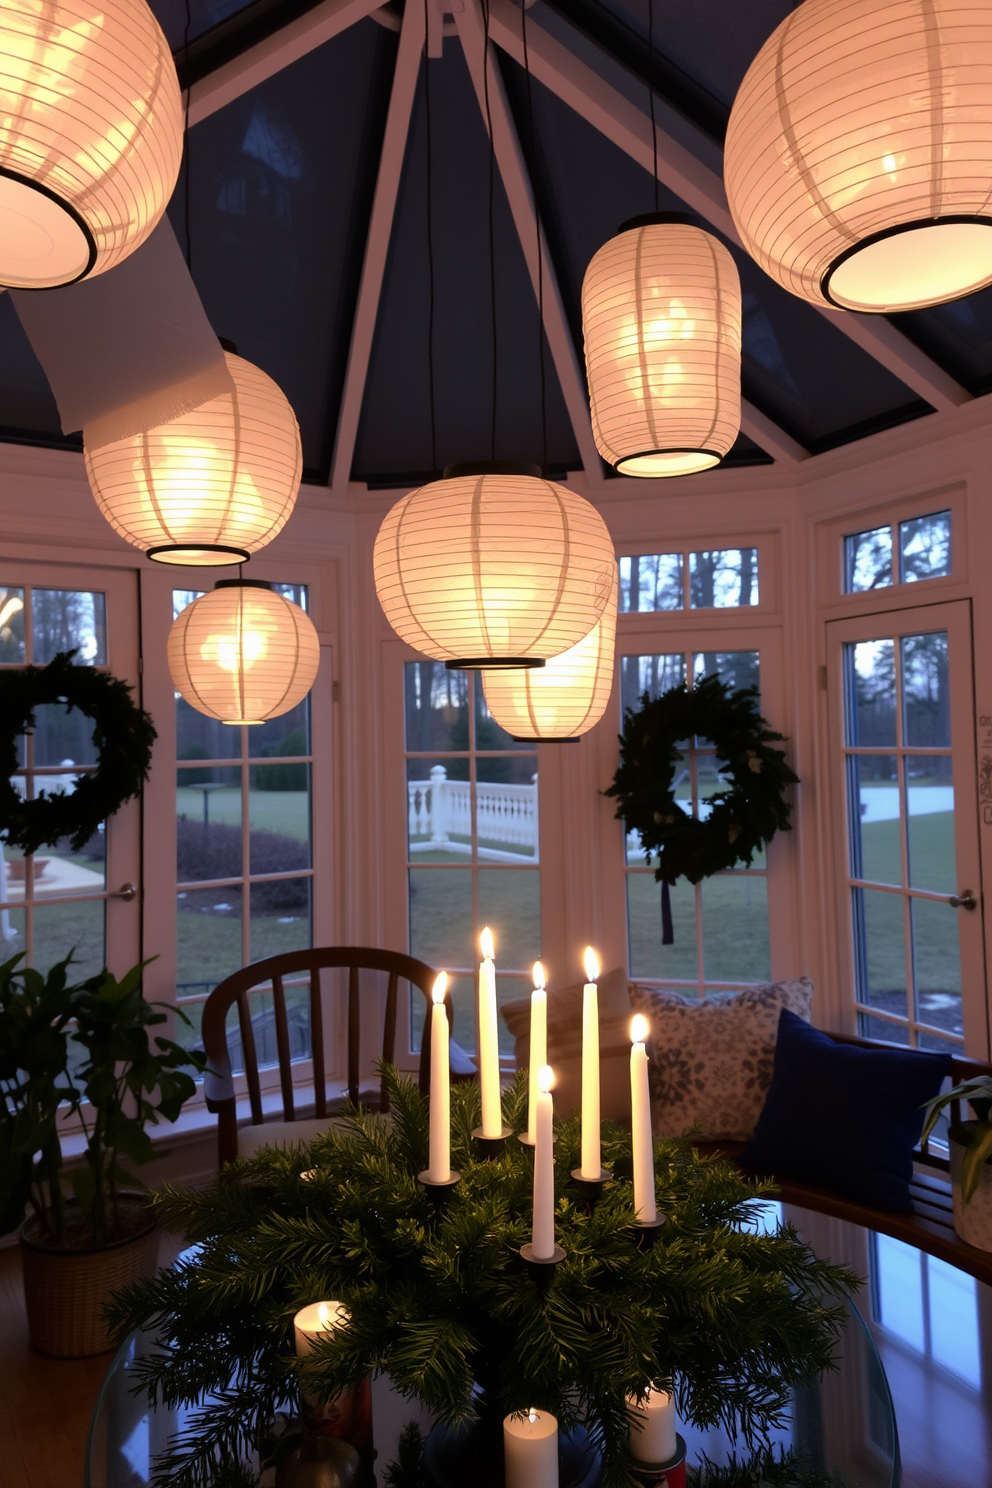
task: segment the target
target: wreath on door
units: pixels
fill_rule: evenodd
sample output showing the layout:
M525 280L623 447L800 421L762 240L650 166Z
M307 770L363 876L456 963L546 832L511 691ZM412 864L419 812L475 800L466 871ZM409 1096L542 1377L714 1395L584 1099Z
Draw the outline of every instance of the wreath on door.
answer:
M150 769L153 742L157 736L151 717L133 701L128 684L92 667L72 664L76 651L58 653L48 665L0 671L0 830L9 845L29 854L68 838L74 851L79 851L103 822L139 793ZM20 736L34 729L36 708L57 703L93 719L92 739L97 751L97 768L80 774L73 791L39 795L31 800L23 799L14 786L13 775L19 764L17 742ZM38 776L37 782L43 790L44 776Z
M741 862L751 864L755 854L781 830L790 830L791 805L784 792L799 781L781 750L770 746L785 737L769 729L758 708L756 687L732 690L717 677L709 675L689 690L683 683L652 699L646 692L637 708L626 709L620 743L621 761L606 795L617 798L616 816L639 834L647 861L657 856L656 879L667 885L684 875L692 884ZM722 787L708 798L709 812L705 819L693 817L675 792L686 739L706 739L714 745Z

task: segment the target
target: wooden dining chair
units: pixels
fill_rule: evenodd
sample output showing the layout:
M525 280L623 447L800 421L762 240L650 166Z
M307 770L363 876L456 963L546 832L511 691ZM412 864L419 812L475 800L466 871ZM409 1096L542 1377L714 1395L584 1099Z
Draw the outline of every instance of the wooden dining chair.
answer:
M429 1009L436 972L424 962L402 953L365 947L337 946L304 949L265 958L234 973L212 990L203 1007L202 1042L207 1061L205 1096L208 1110L217 1114L220 1165L239 1156L237 1100L228 1043L227 1022L229 1010L236 1005L251 1121L242 1131L241 1154L245 1155L263 1145L310 1140L328 1127L335 1113L351 1101L385 1112L389 1098L381 1079L376 1090L360 1089L361 1017L363 1001L378 995L381 984L363 990L363 973L387 974L381 1057L387 1064L394 1061L399 981L404 980L421 990ZM309 974L309 1022L313 1064L314 1118L297 1119L293 1078L285 979ZM347 1096L328 1097L324 1047L325 1001L321 985L321 971L347 968ZM264 1120L251 995L272 990L274 1026L282 1105L282 1120ZM420 1090L428 1092L430 1075L430 1036L423 1039L419 1076ZM453 1012L449 994L445 999L450 1028Z

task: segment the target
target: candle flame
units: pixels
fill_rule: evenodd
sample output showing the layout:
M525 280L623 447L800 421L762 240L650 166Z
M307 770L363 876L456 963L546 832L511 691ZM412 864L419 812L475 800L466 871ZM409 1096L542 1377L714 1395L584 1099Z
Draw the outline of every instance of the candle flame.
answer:
M555 1082L555 1077L552 1068L548 1065L544 1065L540 1067L538 1074L538 1085L541 1092L546 1093L551 1091Z
M445 971L441 971L438 975L433 985L432 992L432 997L433 1003L439 1005L443 1003L448 987L448 976Z
M538 959L533 966L533 981L535 990L544 990L546 983L545 972L542 964Z
M587 946L585 950L583 959L586 976L588 982L596 982L599 976L601 967L600 960L593 948Z
M494 942L492 930L487 926L481 931L480 942L482 954L485 959L493 959L494 955Z
M529 1423L533 1424L538 1422L540 1418L540 1414L535 1408L530 1408L528 1411L528 1419Z
M635 1043L642 1043L646 1040L649 1029L649 1024L647 1018L640 1014L636 1014L631 1020L630 1031L631 1040Z

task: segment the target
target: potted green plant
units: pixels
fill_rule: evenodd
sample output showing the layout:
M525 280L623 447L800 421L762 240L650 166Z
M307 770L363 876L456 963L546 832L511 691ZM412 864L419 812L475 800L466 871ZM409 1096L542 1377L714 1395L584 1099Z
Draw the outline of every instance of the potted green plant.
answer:
M974 1113L974 1119L953 1122L948 1129L948 1135L955 1230L961 1239L977 1248L992 1252L992 1167L989 1162L992 1150L992 1076L980 1076L939 1095L927 1103L923 1140L931 1134L941 1114L950 1103L961 1100L969 1102Z
M16 1228L27 1205L32 1211L20 1230L30 1340L39 1351L63 1357L78 1357L106 1350L111 1344L102 1313L106 1302L115 1289L155 1270L158 1248L157 1223L133 1168L154 1156L148 1126L175 1119L196 1086L187 1069L203 1069L203 1057L150 1030L166 1022L166 1014L141 995L142 963L118 980L107 969L77 984L69 984L70 956L43 975L12 960L0 968L0 1157L4 1158L5 1181L0 1196L5 1230ZM64 1173L59 1127L67 1114L77 1115L86 1139L82 1164Z

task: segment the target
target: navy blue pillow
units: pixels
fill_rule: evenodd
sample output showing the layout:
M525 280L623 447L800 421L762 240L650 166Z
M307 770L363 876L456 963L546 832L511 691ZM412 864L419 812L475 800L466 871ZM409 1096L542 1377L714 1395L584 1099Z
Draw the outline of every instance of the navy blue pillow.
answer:
M753 1138L737 1160L749 1171L795 1180L879 1209L912 1212L909 1188L912 1172L912 1152L923 1130L923 1103L935 1095L951 1069L950 1055L895 1049L868 1049L838 1043L784 1008L780 1015L772 1081Z

